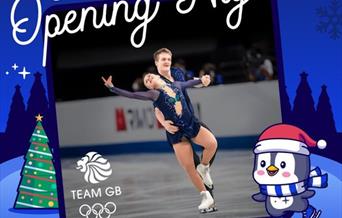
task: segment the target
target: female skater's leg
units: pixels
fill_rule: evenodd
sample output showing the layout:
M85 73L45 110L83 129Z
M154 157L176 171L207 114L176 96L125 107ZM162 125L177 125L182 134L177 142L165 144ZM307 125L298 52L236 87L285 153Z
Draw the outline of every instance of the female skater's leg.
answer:
M201 203L198 207L201 213L210 212L212 212L216 210L214 206L214 200L211 195L206 189L202 180L196 170L195 167L193 159L193 150L191 144L187 141L183 141L181 142L173 145L174 150L178 161L179 163L187 173L195 187L197 188L200 193L202 197L202 199Z
M203 127L212 133L212 131L210 129L205 123L201 122L200 123L202 127ZM210 165L211 167L213 163L214 162L217 151L217 149L215 153L216 154L214 154L209 163ZM195 163L196 168L198 164L200 164L199 160L198 162L195 162ZM203 156L204 155L201 155L201 160ZM202 149L202 153L203 153L203 151ZM201 148L204 149L203 147ZM198 156L197 157L198 159ZM194 159L195 161L195 158Z
M173 145L173 148L175 152L176 157L178 161L181 166L186 172L193 184L198 190L199 192L207 190L206 189L202 180L198 174L195 167L193 157L193 150L190 143L187 141L183 141L181 142Z
M217 142L215 136L207 129L201 126L199 132L196 137L193 138L193 141L197 144L198 144L204 148L201 163L204 165L208 165L211 159L212 159L216 152L217 148Z

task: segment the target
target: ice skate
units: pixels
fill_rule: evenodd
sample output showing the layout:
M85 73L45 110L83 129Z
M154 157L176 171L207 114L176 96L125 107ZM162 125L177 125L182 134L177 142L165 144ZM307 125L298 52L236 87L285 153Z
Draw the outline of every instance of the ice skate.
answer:
M310 204L306 211L303 212L303 216L301 217L306 218L319 218L321 214L321 210L317 210L313 207Z
M204 184L207 191L209 191L209 192L214 199L215 199L214 192L214 185L213 185L210 187L209 187Z
M208 188L212 189L213 185L213 182L210 175L210 170L209 165L207 165L199 164L196 169L199 174L201 177L204 183Z
M217 211L216 207L215 206L214 200L208 191L203 191L199 194L202 196L202 200L200 206L199 204L198 208L200 212L201 213L208 213Z

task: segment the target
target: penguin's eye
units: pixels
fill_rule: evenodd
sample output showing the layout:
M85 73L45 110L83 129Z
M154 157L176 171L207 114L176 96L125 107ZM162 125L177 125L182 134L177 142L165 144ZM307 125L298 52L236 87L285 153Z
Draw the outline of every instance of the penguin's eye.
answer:
M265 167L266 165L266 163L263 159L260 163L260 164L261 167Z
M286 166L286 164L283 160L280 164L281 168L285 168Z

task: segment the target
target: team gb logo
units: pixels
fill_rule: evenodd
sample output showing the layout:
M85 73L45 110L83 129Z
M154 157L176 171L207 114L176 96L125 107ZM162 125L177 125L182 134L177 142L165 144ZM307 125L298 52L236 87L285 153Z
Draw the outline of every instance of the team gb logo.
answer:
M104 158L99 154L96 152L88 152L87 154L78 161L77 160L77 165L76 169L80 170L80 172L84 173L84 177L85 181L89 183L96 184L107 179L112 173L112 169L111 169L109 161Z

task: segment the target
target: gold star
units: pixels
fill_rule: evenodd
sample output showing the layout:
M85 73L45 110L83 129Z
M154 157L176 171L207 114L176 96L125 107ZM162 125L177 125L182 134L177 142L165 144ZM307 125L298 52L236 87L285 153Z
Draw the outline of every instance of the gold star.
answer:
M38 116L35 116L37 122L40 121L42 121L43 117L43 115L42 117L39 113Z

